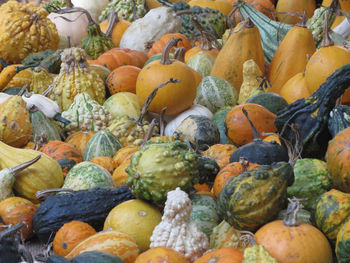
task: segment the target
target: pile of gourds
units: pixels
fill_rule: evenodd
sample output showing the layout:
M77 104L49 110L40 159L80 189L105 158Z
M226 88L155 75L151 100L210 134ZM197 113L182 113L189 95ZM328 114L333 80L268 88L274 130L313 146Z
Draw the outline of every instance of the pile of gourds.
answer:
M145 0L98 1L94 0L49 1L24 4L11 0L0 6L0 252L6 262L32 261L32 255L26 250L24 241L52 244L52 248L34 258L49 263L82 262L141 263L145 262L244 263L272 262L350 263L350 164L348 160L350 135L350 27L349 20L350 2L346 0L303 1L299 0L193 0L189 1Z

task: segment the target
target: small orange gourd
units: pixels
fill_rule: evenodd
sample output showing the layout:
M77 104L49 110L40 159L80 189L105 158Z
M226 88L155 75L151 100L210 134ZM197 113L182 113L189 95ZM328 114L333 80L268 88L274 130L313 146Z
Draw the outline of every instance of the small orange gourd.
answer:
M130 92L135 94L136 92L136 83L137 77L141 70L141 69L135 66L130 65L126 65L117 68L112 71L108 76L106 80L106 85L109 90L110 94L112 95L119 92Z
M306 16L307 18L311 18L316 8L316 1L314 0L279 0L277 3L276 8L278 21L285 23L292 24L297 24L300 20L301 19L297 16L285 13L297 13L302 14L306 11Z
M175 79L180 80L175 83L169 83L158 90L148 109L150 112L154 112L160 114L163 108L167 107L166 113L169 115L175 115L187 109L192 105L196 95L196 91L197 87L195 78L192 69L184 63L177 60L170 60L169 55L170 49L180 40L178 39L172 38L167 44L163 51L162 59L154 61L148 64L141 71L138 76L136 86L136 94L139 99L140 104L143 105L145 101L152 91L159 85L164 83L170 79Z
M286 100L288 104L290 104L296 101L296 100L309 97L311 94L307 86L305 78L305 72L299 72L288 80L281 88L279 92L280 95Z
M119 19L116 12L112 12L110 15L109 19L107 20L102 21L100 24L101 31L111 38L115 46L118 47L121 39L124 33L131 23L129 21L125 20L119 20Z
M184 47L186 51L192 48L192 45L189 39L184 35L180 33L170 33L164 35L157 41L153 43L151 48L148 53L148 58L152 57L154 55L162 52L165 46L169 41L173 37L181 40L169 51L174 54L175 48Z
M264 55L261 44L260 34L256 26L252 23L250 19L247 19L237 25L232 33L219 53L215 61L210 74L212 76L216 76L225 79L239 91L243 80L243 63L249 59L253 59L259 67L262 72L265 72L265 64Z
M194 261L193 263L210 263L214 262L217 263L241 263L243 259L243 253L239 250L235 248L231 247L224 247L226 248L215 249L211 251L206 253Z
M157 263L155 262L170 263L189 263L188 259L185 256L178 252L170 248L164 247L153 247L142 253L137 257L135 263L148 263L152 262Z

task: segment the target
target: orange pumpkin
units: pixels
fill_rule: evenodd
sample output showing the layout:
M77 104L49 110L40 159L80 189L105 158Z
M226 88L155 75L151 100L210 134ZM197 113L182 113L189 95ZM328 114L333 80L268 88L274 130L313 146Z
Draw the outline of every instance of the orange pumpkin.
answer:
M54 253L61 256L66 256L74 248L80 243L87 238L95 234L96 234L96 230L88 224L84 222L78 221L73 221L64 224L57 232L54 238L53 243L53 249Z
M191 0L187 3L192 7L193 6L199 6L203 8L209 7L209 8L213 9L218 10L227 16L229 15L233 8L233 7L229 1L225 0Z
M220 192L225 185L228 180L232 177L240 174L246 171L252 170L258 167L260 165L255 163L251 163L247 160L243 158L239 161L241 162L236 162L230 163L223 167L216 176L214 182L213 187L213 191L216 197L218 197Z
M32 220L35 213L38 207L28 200L24 198L18 197L11 197L5 199L0 202L0 216L5 224L15 225L20 223L25 221L26 225L20 230L22 236L25 240L29 238L33 235Z
M180 253L170 248L164 247L153 247L155 248L151 248L144 252L139 255L136 259L135 263L151 263L149 262L156 263L189 263L189 262L185 256L184 256Z
M115 163L114 165L114 160L112 158L105 156L99 156L91 159L90 162L94 163L101 166L107 170L108 172L112 174L114 169Z
M75 165L83 161L82 155L79 152L75 147L68 143L56 140L54 141L50 141L42 147L41 146L40 151L44 153L57 161L61 167L63 172L64 176L66 176L70 169Z
M208 149L202 153L204 155L212 158L216 161L220 168L221 169L226 165L229 163L229 159L231 155L236 149L236 147L232 145L228 144L215 144L211 146Z
M126 160L131 158L134 153L139 149L139 146L133 145L128 145L118 150L113 158L115 166L116 169L119 165L120 165Z
M279 92L280 95L286 100L288 104L290 104L296 101L296 100L309 97L311 94L307 86L305 78L305 74L304 72L300 72L289 79L281 88Z
M297 13L302 14L306 11L306 18L311 18L316 8L316 1L314 0L279 0L277 3L276 7L277 15L278 21L285 23L292 24L296 24L300 21L300 17L291 15L284 13Z
M135 94L136 92L136 83L137 77L141 69L135 66L127 65L116 68L112 71L108 76L106 80L106 85L109 90L110 94L112 95L118 92L130 92Z
M117 188L119 186L125 185L125 182L128 178L128 174L125 170L128 166L129 165L131 160L130 159L126 159L115 169L112 175L113 180Z
M241 263L243 259L243 253L237 249L231 247L227 247L225 248L215 249L205 254L194 261L193 263L213 263L211 262L220 263Z
M184 35L180 33L170 33L164 35L157 41L153 43L151 48L148 53L148 58L152 57L154 55L162 52L165 46L172 37L179 39L181 39L182 40L176 43L178 44L169 51L174 54L175 48L184 47L186 51L192 48L192 45L189 39Z
M119 20L116 12L113 12L110 18L110 19L102 21L99 25L102 32L111 37L112 40L115 46L118 47L121 39L124 33L131 23L129 21L125 20ZM112 28L109 28L109 27L113 25L110 24L114 24ZM108 29L109 29L108 34L107 31Z
M70 144L77 149L80 154L83 155L85 149L88 142L92 137L94 134L94 132L90 131L91 132L77 131L68 136L65 141L66 142Z
M342 10L346 12L350 12L350 1L348 0L339 0L340 5L341 9ZM332 0L323 0L322 5L322 6L329 7L332 2Z
M242 111L243 106L247 110L250 119L260 135L262 139L266 137L261 135L262 132L268 133L273 132L277 132L277 128L275 127L274 122L277 116L271 112L264 107L260 105L251 103L247 103L236 106L228 113L225 120L225 124L227 128L226 134L229 141L233 144L237 146L241 146L253 141L254 139L254 135L251 127L247 119Z
M106 252L114 255L119 257L126 263L134 263L139 253L139 249L133 237L128 234L119 231L113 230L107 230L98 233L89 237L77 245L65 258L71 259L80 254L86 251L97 251Z
M276 12L275 6L271 0L244 0L242 1L246 2L251 5L260 12L264 14L266 16L273 20L275 20L275 17L274 12ZM238 10L237 10L234 15L234 19L235 25L244 20L243 16L242 16ZM236 0L227 0L232 4L233 4L238 1Z
M187 109L192 105L196 95L197 85L192 69L184 63L177 60L169 60L169 54L170 50L177 42L176 38L172 38L164 49L162 59L151 62L141 70L137 79L136 88L136 94L139 99L140 104L144 104L145 101L150 94L155 88L171 79L181 80L175 83L169 83L158 90L156 95L149 106L148 111L160 114L163 108L167 106L166 114L171 115L177 114Z

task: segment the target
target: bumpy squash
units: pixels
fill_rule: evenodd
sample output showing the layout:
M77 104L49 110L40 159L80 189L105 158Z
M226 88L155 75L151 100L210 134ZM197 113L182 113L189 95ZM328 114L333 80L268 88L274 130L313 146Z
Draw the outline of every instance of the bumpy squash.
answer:
M42 94L52 83L54 79L54 77L53 76L49 74L47 70L41 67L35 67L32 71L32 80L29 86L29 90L37 94Z
M11 146L17 147L21 147L25 145L29 140L32 134L32 126L30 120L30 116L26 108L26 104L24 100L19 96L10 96L7 100L0 104L0 140L7 144Z
M335 252L339 263L345 263L350 261L350 220L348 220L343 226L338 233L337 237L336 246Z
M63 183L63 176L62 169L56 161L47 155L42 155L39 161L19 173L19 175L14 185L14 189L17 194L25 197L37 204L38 201L35 196L37 191L44 190L51 188L59 188ZM38 156L39 152L34 150L26 149L19 149L9 146L4 143L0 142L0 166L3 168L10 168L27 161L33 159Z
M312 215L312 220L315 226L322 231L333 244L335 243L337 235L341 228L344 224L350 217L350 195L342 192L335 189L333 189L321 195L316 202L313 208Z
M1 34L0 43L0 56L8 62L18 63L28 55L33 52L41 51L47 49L57 49L59 40L58 34L55 25L47 18L48 14L47 11L39 7L35 7L31 4L23 5L15 1L9 1L0 7L0 36Z
M235 27L234 31L226 42L222 49L220 51L216 59L211 72L210 75L220 77L228 81L235 88L239 91L243 80L242 68L245 61L252 59L256 62L262 72L265 70L264 63L264 54L261 45L260 35L257 28L250 20L246 20Z
M233 177L229 180L219 194L218 205L219 215L234 227L240 230L244 230L253 231L275 217L282 208L286 199L286 192L288 184L292 180L293 174L292 166L285 162L281 162L270 165L262 165L252 171L248 171Z
M62 63L60 73L54 80L52 87L53 87L50 98L56 101L62 110L67 110L73 102L76 95L84 92L88 93L91 98L95 99L98 103L103 104L105 97L105 89L104 82L98 74L93 70L89 69L86 59L86 54L84 50L79 48L70 48L64 50L61 55Z

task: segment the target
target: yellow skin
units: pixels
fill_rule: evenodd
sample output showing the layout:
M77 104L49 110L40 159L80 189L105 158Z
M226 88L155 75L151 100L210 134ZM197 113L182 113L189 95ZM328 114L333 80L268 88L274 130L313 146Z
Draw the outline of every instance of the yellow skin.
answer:
M0 6L0 57L4 59L7 63L18 63L28 55L31 53L42 51L48 49L57 49L58 45L59 39L55 24L53 23L47 18L49 12L39 7L35 7L30 4L24 5L17 2L17 1L12 0Z

